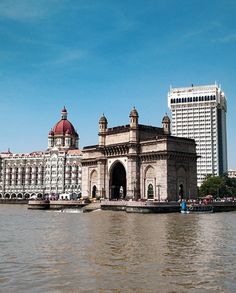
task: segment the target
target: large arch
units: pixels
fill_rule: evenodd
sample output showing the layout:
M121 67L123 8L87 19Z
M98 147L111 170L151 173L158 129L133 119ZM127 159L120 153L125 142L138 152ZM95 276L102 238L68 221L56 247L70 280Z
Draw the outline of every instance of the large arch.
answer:
M110 172L110 185L109 183L110 189L110 199L125 199L126 197L127 184L126 171L124 165L119 161L118 161L113 164L113 165Z

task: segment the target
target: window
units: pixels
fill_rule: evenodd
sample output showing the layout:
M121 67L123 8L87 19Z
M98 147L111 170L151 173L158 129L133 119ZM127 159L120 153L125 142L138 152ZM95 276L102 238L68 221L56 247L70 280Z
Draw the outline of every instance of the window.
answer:
M154 198L154 194L153 185L151 184L148 185L147 198L149 199L153 199Z

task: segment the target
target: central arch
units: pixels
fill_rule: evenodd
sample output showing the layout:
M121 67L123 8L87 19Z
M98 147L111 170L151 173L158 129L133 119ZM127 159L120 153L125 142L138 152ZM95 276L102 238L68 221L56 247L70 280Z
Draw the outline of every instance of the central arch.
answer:
M110 199L124 199L126 196L127 185L126 178L126 171L122 163L118 162L116 163L115 163L111 171L110 176Z

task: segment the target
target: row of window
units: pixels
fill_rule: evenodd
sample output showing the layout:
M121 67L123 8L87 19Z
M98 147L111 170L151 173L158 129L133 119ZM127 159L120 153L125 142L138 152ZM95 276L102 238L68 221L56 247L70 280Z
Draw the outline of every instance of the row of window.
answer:
M177 98L173 98L171 99L171 103L179 103L194 102L209 101L216 100L216 96L214 95L210 95L212 96L207 96L193 97Z

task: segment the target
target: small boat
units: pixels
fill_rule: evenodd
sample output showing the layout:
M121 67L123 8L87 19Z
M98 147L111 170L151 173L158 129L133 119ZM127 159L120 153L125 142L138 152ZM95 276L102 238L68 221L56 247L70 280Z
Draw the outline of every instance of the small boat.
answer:
M180 212L183 214L189 214L190 213L189 210L181 210Z
M213 213L214 211L213 206L209 205L192 205L194 206L189 206L188 209L189 212L192 213Z
M181 208L180 212L183 214L187 214L190 212L188 210L186 201L182 201L181 204Z

